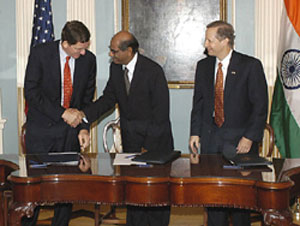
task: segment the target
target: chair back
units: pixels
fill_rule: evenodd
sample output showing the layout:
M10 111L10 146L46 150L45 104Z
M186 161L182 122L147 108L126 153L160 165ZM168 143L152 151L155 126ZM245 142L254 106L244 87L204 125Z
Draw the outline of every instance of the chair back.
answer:
M122 152L121 137L117 134L120 129L120 118L117 118L117 119L109 121L104 127L103 132L103 140L104 150L105 152L120 153ZM111 148L109 150L108 145L107 136L108 132L111 128L112 130L113 140L113 144Z
M21 149L22 154L26 154L25 138L26 134L26 121L22 126L21 130L20 141L21 146L22 150Z
M275 147L275 142L274 131L270 124L266 123L264 131L264 134L262 142L260 145L260 155L264 156L265 157L271 157L273 154ZM264 145L264 150L263 148Z

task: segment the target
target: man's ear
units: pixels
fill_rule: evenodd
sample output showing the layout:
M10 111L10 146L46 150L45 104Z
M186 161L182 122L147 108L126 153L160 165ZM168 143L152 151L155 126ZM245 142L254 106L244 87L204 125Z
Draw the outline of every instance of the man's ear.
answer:
M227 45L229 45L229 39L227 38L223 39L222 42L223 42Z
M133 55L133 51L132 47L128 47L128 51L130 55Z
M67 48L69 45L67 41L66 40L62 42L62 46L63 48Z

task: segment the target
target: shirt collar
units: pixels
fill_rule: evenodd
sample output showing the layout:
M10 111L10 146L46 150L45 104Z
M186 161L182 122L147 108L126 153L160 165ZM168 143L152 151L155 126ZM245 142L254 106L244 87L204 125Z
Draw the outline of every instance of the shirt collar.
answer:
M132 59L127 65L123 65L123 68L127 67L125 68L127 68L129 72L133 73L135 68L136 62L137 64L138 53L135 53L134 57Z
M59 46L59 50L60 58L64 60L65 60L68 55L63 49L61 44L63 43L60 41ZM72 58L73 57L69 58L72 59Z
M215 59L217 59L216 64L217 65L221 62L222 63L222 67L227 68L230 62L230 61L232 54L233 50L231 49L227 56L221 61L217 58Z

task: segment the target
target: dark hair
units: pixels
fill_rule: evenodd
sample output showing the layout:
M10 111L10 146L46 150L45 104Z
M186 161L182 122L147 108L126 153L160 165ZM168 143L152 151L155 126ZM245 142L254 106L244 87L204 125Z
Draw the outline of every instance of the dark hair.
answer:
M82 43L88 42L90 39L90 33L88 29L83 23L79 21L74 20L66 23L62 31L61 36L61 42L66 41L71 45L73 45L79 42Z
M230 45L232 49L234 45L235 34L234 36L234 30L232 25L224 21L219 20L211 23L206 26L208 28L212 28L217 27L217 36L216 38L221 41L222 40L223 40L226 38L230 39L229 40L229 45Z
M131 38L127 40L121 41L119 47L120 50L124 51L128 48L131 47L133 52L134 53L138 52L139 44L137 40L134 35L131 34Z

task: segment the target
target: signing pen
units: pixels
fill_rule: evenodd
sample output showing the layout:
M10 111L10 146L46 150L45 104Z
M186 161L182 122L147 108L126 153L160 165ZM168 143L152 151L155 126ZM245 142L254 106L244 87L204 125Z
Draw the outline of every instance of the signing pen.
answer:
M136 155L135 153L134 155L130 155L125 157L126 159L135 157Z
M154 166L151 164L140 164L136 166L139 166L137 167L144 168L150 168Z
M88 121L86 117L84 117L82 118L85 123L88 123Z

